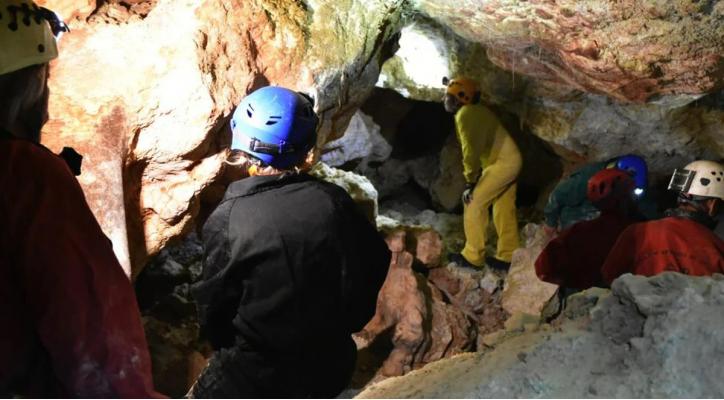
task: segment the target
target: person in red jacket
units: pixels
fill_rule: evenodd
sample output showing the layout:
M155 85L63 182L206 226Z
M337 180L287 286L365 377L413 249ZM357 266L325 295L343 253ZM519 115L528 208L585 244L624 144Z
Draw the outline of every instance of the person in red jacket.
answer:
M0 0L0 164L0 326L0 397L125 397L138 398L159 397L152 385L150 357L133 289L113 252L111 243L103 233L87 204L79 184L64 161L37 143L47 114L47 88L48 62L58 55L53 29L64 26L53 13L26 0Z
M604 286L600 271L602 265L621 232L627 227L638 221L633 215L635 210L634 195L634 181L626 172L615 169L604 169L595 174L589 181L587 187L587 198L600 212L600 216L592 220L579 222L566 229L546 246L535 262L536 272L541 280L562 286L562 292L587 289L594 286Z
M691 163L682 170L675 170L668 189L679 191L678 208L666 212L667 218L633 225L624 230L609 254L602 268L603 279L609 284L619 276L626 273L648 276L652 276L667 271L673 271L696 276L707 276L716 273L724 273L724 242L712 232L716 224L715 218L724 196L724 167L718 163L704 160Z

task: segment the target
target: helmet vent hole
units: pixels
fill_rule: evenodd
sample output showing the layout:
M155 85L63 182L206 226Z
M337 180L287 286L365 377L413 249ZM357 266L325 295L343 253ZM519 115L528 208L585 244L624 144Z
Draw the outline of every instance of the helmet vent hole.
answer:
M708 186L711 182L711 180L706 178L702 178L701 177L700 182L702 185L703 186Z
M277 120L268 120L266 123L266 125L270 126L275 124L279 121Z

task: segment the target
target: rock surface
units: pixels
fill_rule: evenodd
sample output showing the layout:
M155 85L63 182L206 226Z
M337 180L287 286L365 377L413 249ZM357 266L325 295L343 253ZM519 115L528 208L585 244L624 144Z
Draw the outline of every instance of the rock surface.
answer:
M68 144L85 156L84 173L79 178L91 206L127 272L138 273L150 255L157 253L169 240L189 231L194 221L202 192L221 174L222 146L228 142L227 122L235 104L248 92L269 82L313 93L323 122L319 142L341 136L350 118L372 90L384 58L392 51L391 40L399 29L403 1L393 0L371 2L349 1L282 2L270 0L238 1L101 1L94 10L87 12L94 3L78 3L75 11L69 2L47 0L47 5L79 18L71 22L72 32L62 37L60 58L52 65L51 79L50 120L44 131L44 143L55 151ZM333 17L344 14L363 24Z
M355 202L359 209L368 219L371 223L375 222L378 212L378 206L377 204L378 194L376 189L368 179L363 176L350 172L335 168L330 167L324 163L318 162L310 172L310 174L328 182L336 184L345 190Z
M551 398L641 398L720 397L724 392L724 384L720 378L724 372L718 353L724 344L724 320L711 317L724 313L724 276L704 277L690 277L675 273L666 273L652 278L626 275L615 281L610 295L588 291L571 297L563 318L557 326L543 325L538 330L513 336L499 343L490 351L462 355L426 366L403 377L390 379L372 386L357 397L362 398Z
M719 4L708 9L686 2L652 3L643 7L639 3L581 2L512 2L493 0L474 3L420 0L414 3L426 14L404 29L398 53L384 65L380 86L393 89L413 99L426 100L440 98L445 90L442 84L427 77L425 64L405 54L415 54L416 43L402 40L409 33L436 49L427 53L434 65L445 63L451 75L467 75L480 80L484 99L519 117L521 127L550 143L558 155L571 162L604 159L633 150L648 158L655 180L664 179L672 170L698 157L716 159L724 156L724 108L720 100L722 91L721 52L724 41L723 7ZM571 58L582 43L600 47L602 58L593 63L574 63ZM682 36L668 36L668 30L687 33ZM576 25L572 20L588 19L586 24ZM612 28L638 26L635 31ZM605 40L598 38L599 31L604 32ZM704 69L694 68L698 64L705 65ZM646 74L658 75L649 79Z
M358 162L358 168L367 168L370 163L380 163L388 159L392 151L392 147L380 133L380 126L375 123L372 118L366 115L359 110L352 118L347 129L342 137L325 144L322 151L321 161L333 167L339 167L351 162Z
M190 285L200 277L202 268L203 249L201 243L193 233L180 242L166 247L140 274L135 284L136 291L152 361L152 369L155 387L160 392L173 397L180 397L186 394L198 375L206 365L206 357L210 355L210 347L199 340L199 329L195 301L189 291Z
M118 0L96 1L41 0L69 20L73 31L62 38L60 58L51 65L50 120L44 132L44 143L56 152L68 144L86 156L83 174L79 178L89 202L127 272L137 274L148 259L172 239L191 230L204 198L219 198L213 184L220 179L224 146L229 143L227 122L235 104L252 89L272 83L313 93L322 119L320 145L343 136L349 121L378 82L419 99L438 100L443 91L437 75L465 73L482 79L485 98L516 114L529 130L553 144L557 153L573 161L599 159L634 149L652 160L652 171L662 176L694 157L720 158L724 151L724 108L721 103L724 5L720 2L606 2L598 0L546 2L406 0L320 0L301 2L271 0L233 1ZM448 175L419 171L410 174L408 165L402 165L403 177L433 188L432 197L447 211L456 203L457 183L443 184L432 181ZM420 165L438 164L438 158L415 157ZM379 78L383 62L399 48L399 52ZM447 152L441 157L445 166L453 165Z
M379 217L380 228L385 235L393 257L388 275L378 297L376 314L361 332L354 335L360 353L357 371L351 385L353 390L392 376L400 376L434 361L450 357L465 351L472 351L480 344L481 336L503 328L503 321L509 316L500 306L501 280L492 274L481 271L464 270L453 266L441 266L443 255L443 244L439 234L429 227L395 224L384 217Z
M545 306L556 293L558 286L540 280L536 275L534 263L547 243L547 238L541 225L527 224L522 231L522 241L526 247L514 251L510 269L506 278L502 296L502 307L510 314L522 313L540 316Z
M663 2L648 2L628 1L616 3L601 1L518 2L499 0L449 2L442 0L416 0L415 5L429 16L439 21L467 40L486 45L489 59L506 70L588 92L601 93L618 100L642 102L656 95L679 94L697 95L720 89L724 83L721 67L722 54L724 50L724 26L721 22L724 6L718 2L694 2L682 0Z

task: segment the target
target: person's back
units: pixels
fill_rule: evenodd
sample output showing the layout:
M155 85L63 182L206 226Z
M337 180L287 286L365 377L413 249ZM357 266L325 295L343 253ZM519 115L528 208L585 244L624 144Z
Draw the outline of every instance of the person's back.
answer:
M257 389L253 394L329 396L342 390L335 381L346 383L351 375L356 351L350 334L360 330L373 314L378 289L386 275L386 269L379 266L389 264L389 253L385 244L343 189L303 174L283 177L253 177L231 184L220 207L211 215L203 230L207 248L213 250L205 258L210 268L205 268L203 282L194 289L200 304L204 334L210 338L215 348L227 347L240 339L248 345L248 352L261 354L265 362L248 364L241 373L251 377L258 368L270 368L270 381L256 381ZM228 306L234 309L233 328L228 326L229 317L205 312L219 307L205 302L221 292L236 294ZM224 286L230 276L238 277L235 287ZM279 385L279 379L288 379L292 386Z
M38 143L47 115L48 86L48 62L58 56L55 35L67 28L52 11L40 7L27 0L0 0L0 19L10 16L0 23L0 188L0 321L3 331L0 341L0 397L159 397L152 387L150 358L133 289L114 255L111 243L103 233L87 204L82 189L65 162ZM16 15L21 23L11 22Z
M592 220L577 223L562 232L555 238L549 242L537 259L535 265L537 275L541 280L569 288L581 290L596 286L601 287L605 286L600 270L609 252L623 230L630 225L637 222L635 218L614 213L604 213Z
M668 217L658 220L633 225L624 230L609 254L602 268L602 274L609 285L613 280L625 273L650 276L667 271L675 271L694 276L705 276L724 272L724 242L713 231L716 225L715 217L724 197L724 167L716 162L702 160L691 163L684 168L675 170L668 189L678 191L678 207L667 212Z
M535 262L536 273L540 279L570 289L583 290L595 286L605 286L600 270L609 252L623 230L638 220L633 215L633 197L634 183L626 173L618 170L604 169L593 176L587 184L587 200L601 210L601 215L592 220L579 222L564 230L555 238L548 243Z
M686 218L676 217L669 217L658 220L635 224L627 228L620 236L602 268L602 273L606 282L610 283L623 273L632 273L638 275L651 276L667 271L674 271L696 276L707 276L716 273L724 273L724 242L704 225Z
M205 258L202 280L192 287L198 306L203 337L210 341L215 351L210 363L190 392L191 397L334 397L342 391L351 379L357 352L351 334L362 329L374 314L378 292L384 281L390 261L390 251L372 223L364 217L348 194L340 187L314 178L303 172L308 167L305 158L315 141L316 116L309 101L300 94L284 88L266 86L247 96L232 118L232 158L246 161L230 163L247 170L252 176L230 184L222 202L208 219L203 230ZM266 124L266 114L283 119L279 124ZM283 145L296 149L285 153L278 151Z
M598 216L599 212L586 197L586 186L591 177L606 167L606 162L597 162L584 165L572 173L558 184L550 195L546 206L544 210L546 225L553 228L565 229L580 221L590 220Z
M586 198L586 184L595 174L605 169L615 169L628 172L634 181L635 188L634 193L634 199L636 206L636 213L644 220L656 219L660 216L657 205L649 194L648 181L648 166L642 157L632 154L617 157L610 160L586 164L576 170L566 178L561 180L550 195L544 210L545 223L550 231L565 229L580 221L591 220L599 215L598 209Z
M0 135L0 231L0 312L4 332L0 343L0 394L36 397L56 396L63 397L143 397L156 396L152 386L149 355L132 287L113 253L110 241L105 237L87 205L80 186L63 161L42 146L4 133Z

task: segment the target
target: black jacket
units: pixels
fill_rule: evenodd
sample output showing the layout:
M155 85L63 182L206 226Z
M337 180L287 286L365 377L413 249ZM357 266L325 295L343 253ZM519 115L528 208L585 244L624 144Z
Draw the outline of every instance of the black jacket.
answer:
M354 345L349 335L360 330L374 315L377 295L386 276L391 253L373 225L358 211L354 202L343 189L305 174L297 175L246 178L230 185L222 202L209 218L203 229L205 253L202 279L193 289L198 305L202 334L217 349L228 348L240 343L255 353L296 368L307 368L324 363L326 368L347 368L354 363ZM304 375L304 370L297 370L297 374Z

